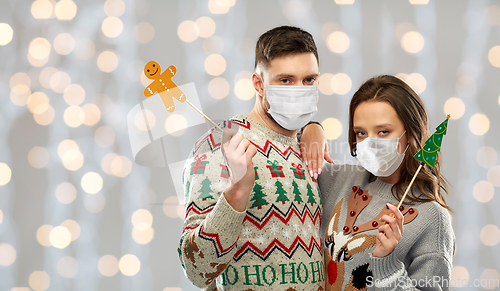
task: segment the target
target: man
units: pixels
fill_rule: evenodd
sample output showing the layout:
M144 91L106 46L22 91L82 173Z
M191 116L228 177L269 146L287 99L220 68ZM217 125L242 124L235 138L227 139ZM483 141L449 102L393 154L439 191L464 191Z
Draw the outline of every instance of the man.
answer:
M229 123L239 126L238 133L211 131L197 141L184 170L183 180L187 202L184 229L180 240L178 252L187 277L197 286L206 290L293 290L324 290L324 266L319 231L322 203L316 180L308 173L301 157L296 135L299 129L310 121L317 110L319 63L316 46L310 34L296 27L283 26L272 29L261 36L256 45L255 72L251 77L256 91L256 103L249 115L236 115Z

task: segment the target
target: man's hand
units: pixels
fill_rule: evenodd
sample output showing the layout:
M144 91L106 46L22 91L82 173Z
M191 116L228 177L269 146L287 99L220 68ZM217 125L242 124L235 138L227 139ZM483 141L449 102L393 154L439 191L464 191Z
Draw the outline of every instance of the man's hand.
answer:
M257 149L237 131L237 126L232 128L224 128L223 133L223 137L221 150L226 160L230 174L231 186L223 192L228 203L237 211L241 212L245 211L249 198L249 196L253 188L255 180L255 175L252 162L252 158L257 154Z
M334 162L329 155L327 142L325 133L323 129L320 125L312 123L304 127L302 137L301 136L300 148L303 159L305 163L308 168L310 175L316 179L321 172L323 165L324 159L328 162L333 164Z

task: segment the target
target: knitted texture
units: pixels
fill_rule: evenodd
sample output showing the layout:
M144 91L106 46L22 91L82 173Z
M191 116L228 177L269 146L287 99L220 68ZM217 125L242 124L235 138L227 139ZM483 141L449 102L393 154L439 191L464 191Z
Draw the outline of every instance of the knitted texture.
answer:
M455 239L448 212L436 202L429 202L412 205L403 204L400 210L404 216L403 236L392 253L382 258L372 257L380 222L378 218L391 212L386 207L386 203L399 204L390 191L393 185L382 182L378 178L370 184L369 180L370 174L360 166L342 165L326 165L318 179L324 202L323 223L320 229L320 233L325 243L324 251L326 271L326 290L374 290L376 286L380 290L449 290ZM417 188L412 188L416 195L422 195Z
M220 148L222 136L220 132L212 130L197 141L190 156L186 162L183 176L186 204L184 228L179 245L179 257L187 277L197 286L206 290L324 290L324 263L319 232L322 210L322 201L317 183L306 171L301 157L297 138L288 137L275 132L244 115L239 115L230 120L239 125L239 131L256 147L258 152L253 159L253 168L255 172L255 182L245 212L237 212L228 203L224 197L223 191L230 185L229 174Z

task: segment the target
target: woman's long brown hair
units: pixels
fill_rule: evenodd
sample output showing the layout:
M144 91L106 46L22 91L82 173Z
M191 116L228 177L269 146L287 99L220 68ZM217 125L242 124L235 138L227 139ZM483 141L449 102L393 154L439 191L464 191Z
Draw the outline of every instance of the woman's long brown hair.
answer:
M353 122L354 112L359 104L368 101L375 101L388 102L394 108L404 125L407 134L409 146L402 164L404 168L398 181L392 188L392 194L398 201L402 198L404 191L402 187L408 185L420 164L418 160L413 157L423 146L430 135L427 112L421 100L411 87L403 81L396 77L388 75L382 75L368 80L357 90L350 102L349 115L349 143L352 156L356 156L356 135L353 129ZM412 204L433 201L435 201L448 210L451 211L446 203L442 193L448 194L448 184L445 178L440 174L440 158L441 154L439 151L434 168L423 166L415 180L415 184L425 196L416 195L412 188L405 199L406 204ZM372 175L369 181L374 181L376 177Z

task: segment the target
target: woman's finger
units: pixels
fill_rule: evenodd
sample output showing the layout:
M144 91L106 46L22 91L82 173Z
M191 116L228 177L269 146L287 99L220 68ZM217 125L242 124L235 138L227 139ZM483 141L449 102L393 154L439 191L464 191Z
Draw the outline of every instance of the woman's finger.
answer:
M403 215L398 208L390 203L387 203L387 205L392 212L392 213L396 220L399 227L401 234L403 231L404 217Z

